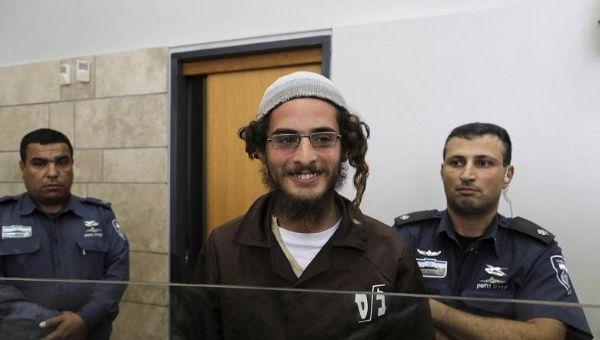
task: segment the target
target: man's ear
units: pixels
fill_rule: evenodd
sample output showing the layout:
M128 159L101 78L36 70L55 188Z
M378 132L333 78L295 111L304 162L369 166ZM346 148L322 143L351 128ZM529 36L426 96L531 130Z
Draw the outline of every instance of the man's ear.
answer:
M507 188L511 181L514 175L514 166L510 165L508 165L508 166L505 173L504 180L504 188Z
M23 177L25 168L25 164L21 159L19 162L19 169L20 167L22 177Z

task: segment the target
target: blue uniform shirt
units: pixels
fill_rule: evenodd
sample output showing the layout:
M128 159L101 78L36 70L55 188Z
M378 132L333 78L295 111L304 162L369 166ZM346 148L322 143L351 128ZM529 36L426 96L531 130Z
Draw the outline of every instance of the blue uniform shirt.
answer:
M512 219L499 215L494 219L483 236L463 249L453 228L447 212L434 210L413 213L396 218L394 226L407 240L411 245L421 271L428 293L437 295L499 299L497 298L567 302L578 302L575 291L569 279L565 261L559 247L552 234L533 223L519 217ZM477 315L499 317L525 321L533 318L546 317L560 320L590 338L591 333L586 319L581 308L547 306L534 304L501 303L486 301L475 301L466 299L447 302L454 307Z
M129 248L127 240L108 203L92 198L82 198L72 195L63 209L57 214L47 214L39 210L29 195L25 193L20 195L0 198L0 277L51 279L65 279L127 281L129 277ZM107 338L111 329L110 323L118 314L118 304L126 286L119 284L103 284L55 282L0 281L0 301L30 301L44 308L59 311L70 311L78 313L85 322L91 338Z

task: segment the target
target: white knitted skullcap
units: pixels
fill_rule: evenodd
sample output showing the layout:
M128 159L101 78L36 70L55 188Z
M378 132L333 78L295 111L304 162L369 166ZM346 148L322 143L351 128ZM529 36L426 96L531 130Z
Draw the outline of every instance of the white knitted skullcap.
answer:
M261 118L277 106L290 100L300 98L317 98L327 100L343 108L348 109L344 98L341 93L329 79L319 74L305 71L298 71L279 78L267 88L263 96L258 110L257 119Z

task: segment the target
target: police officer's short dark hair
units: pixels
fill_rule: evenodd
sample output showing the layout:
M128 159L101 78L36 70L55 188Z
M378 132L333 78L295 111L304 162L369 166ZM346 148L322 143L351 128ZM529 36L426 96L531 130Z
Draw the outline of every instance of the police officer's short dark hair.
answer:
M43 145L50 144L59 143L63 143L67 144L71 158L73 155L73 148L68 138L62 133L58 131L52 129L46 128L41 128L28 133L22 138L20 146L20 156L22 161L25 162L26 160L26 153L28 144L38 143Z
M456 137L470 140L474 137L479 137L488 134L497 136L502 142L504 148L503 153L503 165L506 166L510 164L511 160L512 146L509 134L505 129L495 124L475 122L462 125L453 129L446 139L443 151L443 159L445 159L447 146L450 139Z

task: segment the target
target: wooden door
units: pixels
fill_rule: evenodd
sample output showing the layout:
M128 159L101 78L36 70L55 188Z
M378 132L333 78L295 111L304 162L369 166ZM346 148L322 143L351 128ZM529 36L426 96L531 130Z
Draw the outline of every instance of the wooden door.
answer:
M255 199L267 191L263 183L260 171L261 163L257 160L250 160L244 149L244 141L237 136L239 128L246 125L255 118L259 103L265 89L278 77L299 70L321 72L321 50L317 49L290 51L199 62L186 65L188 74L202 74L206 76L205 111L205 173L204 192L206 199L206 235L214 228L240 215L244 214Z

